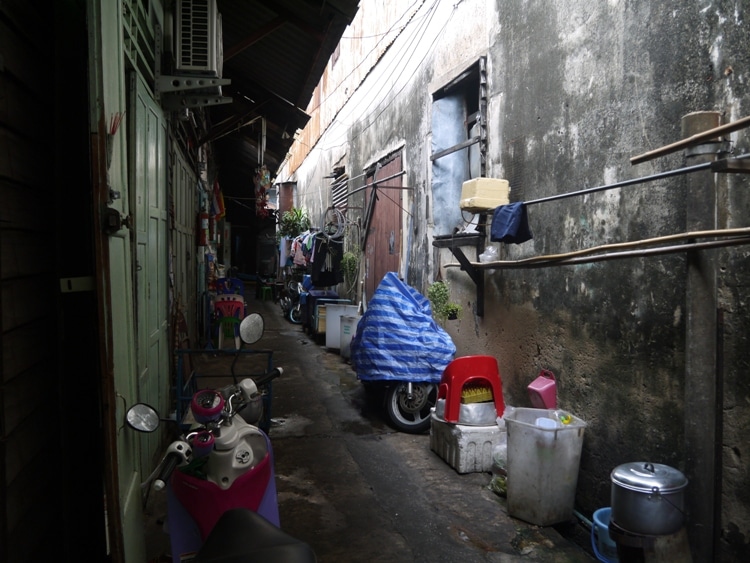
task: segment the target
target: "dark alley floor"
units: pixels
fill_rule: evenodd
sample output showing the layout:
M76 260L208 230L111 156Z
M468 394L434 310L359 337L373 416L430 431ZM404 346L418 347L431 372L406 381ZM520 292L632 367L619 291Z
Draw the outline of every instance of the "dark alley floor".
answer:
M560 527L538 527L508 516L505 500L489 490L490 473L459 474L429 448L429 434L413 435L397 432L385 422L385 413L369 400L350 365L340 355L283 318L279 306L271 301L260 301L248 295L249 312L261 312L265 322L265 336L256 346L273 350L274 365L284 368L283 376L273 382L270 438L273 446L281 528L311 545L320 563L397 562L587 562L596 560L584 546L589 533L577 520ZM150 561L168 561L168 536L160 529L165 510L164 494L151 492L147 515L147 539Z

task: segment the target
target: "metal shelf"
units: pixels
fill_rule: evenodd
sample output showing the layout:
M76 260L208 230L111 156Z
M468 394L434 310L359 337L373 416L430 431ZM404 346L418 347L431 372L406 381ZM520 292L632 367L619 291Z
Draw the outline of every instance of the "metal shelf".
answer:
M476 285L476 314L482 318L484 311L484 272L473 265L463 252L462 247L471 246L477 250L478 256L483 250L486 235L483 231L478 233L445 235L435 237L432 243L435 248L448 248L456 258L461 265L461 269L467 273Z

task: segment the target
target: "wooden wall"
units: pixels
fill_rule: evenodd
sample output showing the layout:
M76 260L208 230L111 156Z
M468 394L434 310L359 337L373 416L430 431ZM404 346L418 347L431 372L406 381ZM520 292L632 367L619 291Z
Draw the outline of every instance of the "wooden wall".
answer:
M49 427L50 417L56 417L58 406L55 332L56 312L54 221L54 192L56 186L52 176L54 128L53 108L48 79L53 75L53 59L47 55L52 47L51 1L31 6L19 0L0 4L0 201L0 314L2 321L0 371L0 561L25 561L41 555L37 533L53 529L62 493L54 480L49 479L49 463L60 457L60 443L55 426Z
M11 0L0 3L0 384L0 562L71 560L104 554L104 516L100 466L101 450L96 438L99 431L96 374L96 328L92 281L91 199L86 76L86 5L76 0L26 2Z

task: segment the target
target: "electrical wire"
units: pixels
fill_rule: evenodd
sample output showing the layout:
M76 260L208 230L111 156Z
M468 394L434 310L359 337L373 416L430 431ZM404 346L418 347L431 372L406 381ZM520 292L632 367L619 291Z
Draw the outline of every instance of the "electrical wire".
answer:
M381 95L373 97L378 101L374 108L375 113L352 138L348 138L337 144L330 144L325 147L309 147L310 151L317 150L325 151L341 147L364 134L378 119L390 105L392 96L401 92L409 85L408 81L399 89L395 92L392 85L390 90L386 91L382 88L377 92ZM429 8L422 25L414 32L409 43L404 48L400 57L392 59L391 63L382 69L385 73L392 64L400 63L406 58L411 60L414 50L437 12L438 0L436 0ZM443 32L450 22L460 2L454 5L444 24L435 35L433 40L418 63L421 64L431 52L438 39L442 36ZM326 128L326 132L335 124L346 125L346 120L351 114L338 118L344 110L343 107ZM366 113L373 106L369 105L363 109L351 108L351 113L357 109L358 114ZM404 72L405 66L402 66L402 70L391 83L395 84ZM318 141L323 138L325 131L319 136ZM379 104L385 105L378 111Z
M313 112L319 108L330 99L330 95L337 91L341 87L345 84L347 79L351 77L357 69L368 61L370 56L377 50L383 40L390 35L407 13L412 12L412 8L419 2L423 5L427 0L416 0L387 31L379 35L381 38L369 52L362 57L360 62L352 68L352 70L331 90L326 93L326 98L322 99L317 105L310 109L309 113ZM407 21L398 32L392 40L395 41L414 18L421 6L415 9ZM356 37L342 37L341 40L349 40L353 41L376 37L378 36ZM359 89L361 83L355 87L352 93Z
M325 147L316 146L323 138L325 133L335 124L346 125L345 118L349 117L351 113L340 119L339 117L344 110L343 106L318 137L315 146L306 145L311 153L316 150L326 151L343 146L358 138L372 126L390 105L391 96L398 94L404 90L409 83L408 81L397 91L393 91L393 86L403 74L406 67L402 65L402 70L392 82L391 89L384 93L381 87L382 98L376 95L374 99L379 100L374 107L376 111L380 104L385 104L352 138L348 138L338 144L330 144ZM410 40L402 51L401 56L393 59L382 71L386 72L392 65L400 64L405 58L410 59L437 11L439 0L434 0L421 20L422 25L414 31ZM437 33L418 64L422 63L432 51L437 40L442 36L443 32L450 22L460 2L459 0L453 7L445 22ZM368 112L373 105L369 105L362 110L356 110L362 113ZM305 196L310 191L302 190L299 195ZM350 112L354 112L355 108L351 108ZM296 142L303 144L298 138Z

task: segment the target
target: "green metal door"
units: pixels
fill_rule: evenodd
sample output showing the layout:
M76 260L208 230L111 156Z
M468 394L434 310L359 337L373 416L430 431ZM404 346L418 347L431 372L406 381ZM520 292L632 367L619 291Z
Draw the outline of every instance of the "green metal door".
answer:
M138 75L132 73L130 80L130 110L134 123L131 133L130 191L132 216L135 292L137 384L139 400L155 406L164 415L169 414L169 392L168 283L167 220L166 142L167 138L166 122L162 110L156 103ZM153 452L157 446L158 434L152 434L142 441L142 453ZM148 475L152 468L151 455L141 455L141 475Z

